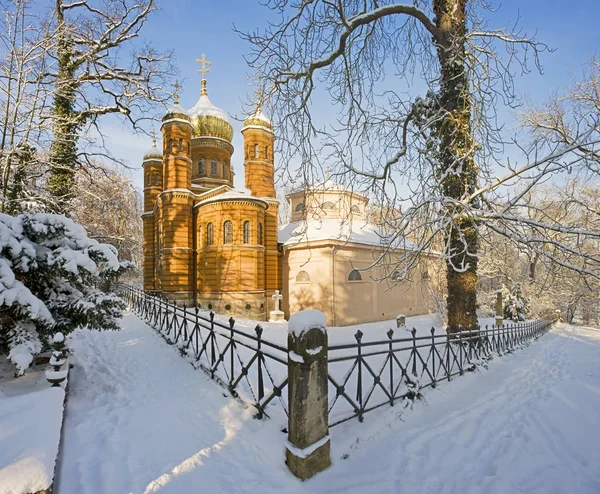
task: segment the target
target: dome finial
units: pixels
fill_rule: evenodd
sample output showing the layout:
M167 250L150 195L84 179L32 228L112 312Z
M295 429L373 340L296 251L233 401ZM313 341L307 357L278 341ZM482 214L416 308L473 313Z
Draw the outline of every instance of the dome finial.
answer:
M256 107L256 113L261 112L264 101L264 92L263 88L260 87L256 89L255 93L257 102Z
M206 83L206 79L205 74L211 70L206 67L211 65L211 62L207 60L205 54L202 54L202 56L200 59L196 59L196 62L202 64L202 69L198 69L198 73L202 75L201 84L201 95L207 95Z
M182 87L177 80L176 80L173 86L174 86L175 90L174 95L174 101L175 105L178 105L179 103L179 89Z

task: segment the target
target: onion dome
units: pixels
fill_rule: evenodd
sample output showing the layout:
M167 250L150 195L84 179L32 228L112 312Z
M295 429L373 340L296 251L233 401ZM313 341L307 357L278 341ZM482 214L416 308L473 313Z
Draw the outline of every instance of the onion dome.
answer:
M250 127L260 127L265 129L273 133L273 127L272 123L268 117L263 113L261 109L261 105L259 104L256 111L253 115L248 116L245 120L243 124L243 129Z
M162 120L164 121L172 119L183 119L189 121L190 117L189 113L179 104L179 95L177 90L180 86L176 83L176 91L174 94L174 103L167 110Z
M194 136L206 136L220 138L225 140L231 142L234 132L226 112L212 104L208 96L206 88L206 80L203 78L201 94L199 99L195 106L188 111L194 130Z
M156 139L153 139L152 143L152 147L145 153L143 159L144 161L152 159L161 159L162 161L162 153L156 146Z

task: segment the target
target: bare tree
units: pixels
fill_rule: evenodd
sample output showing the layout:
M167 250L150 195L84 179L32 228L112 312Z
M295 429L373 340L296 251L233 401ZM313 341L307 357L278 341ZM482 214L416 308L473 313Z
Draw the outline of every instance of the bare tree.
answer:
M56 0L54 11L57 34L53 70L47 73L54 86L54 102L51 114L54 136L51 152L51 172L48 185L58 204L57 211L68 212L78 163L82 162L91 167L95 157L113 158L105 145L103 133L99 123L100 117L110 114L122 115L136 129L153 116L152 108L155 103L165 103L170 95L166 89L174 71L171 52L161 53L148 44L136 43L150 15L157 10L154 0L72 0ZM98 137L101 150L78 146L82 134L90 135L93 130Z
M115 246L119 252L119 258L124 261L129 261L141 267L142 227L141 215L143 211L142 199L133 182L126 174L100 163L94 163L94 167L88 171L80 171L76 177L76 190L72 213L73 219L86 229L90 238Z
M564 253L572 251L572 237L596 237L599 233L550 220L542 222L528 217L524 199L534 186L583 162L580 147L596 152L599 141L586 132L575 132L574 142L547 143L522 146L523 162L515 164L503 160L505 138L495 110L500 103L513 107L517 102L512 75L515 71L528 72L531 64L539 67L538 54L548 48L517 29L489 29L483 15L491 9L485 0L415 0L411 5L375 0L271 0L266 3L280 18L263 32L241 34L253 45L248 64L258 72L275 115L283 161L301 161L295 178L309 185L321 176L325 167L334 167L338 179L369 192L382 211L402 211L381 219L382 226L389 234L381 241L391 248L406 247L405 253L396 256L399 273L410 273L422 253L440 249L447 266L447 291L448 329L452 332L475 327L478 260L491 231L542 255L549 241ZM328 96L335 110L334 122L319 122L315 116ZM600 261L599 256L588 255L583 263L573 268L589 270ZM554 232L562 234L559 241L551 239ZM416 247L408 241L417 238Z
M27 182L41 175L30 165L36 153L36 148L44 146L47 135L46 127L41 116L45 111L49 95L49 87L43 83L48 54L51 47L52 34L37 14L32 13L32 2L28 0L10 0L2 4L2 22L3 28L0 33L0 52L3 56L0 60L0 161L1 169L0 182L2 195L5 199L2 203L2 210L6 212L16 212L22 210L19 201L28 194L24 191L30 187Z

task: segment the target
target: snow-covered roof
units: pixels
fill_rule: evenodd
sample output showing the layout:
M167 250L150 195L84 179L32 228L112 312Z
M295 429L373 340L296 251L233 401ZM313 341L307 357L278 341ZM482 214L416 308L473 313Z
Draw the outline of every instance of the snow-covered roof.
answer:
M169 107L165 113L165 116L169 115L178 114L189 116L189 114L178 102L174 103Z
M381 230L378 226L363 220L337 219L311 219L304 221L304 220L292 222L280 227L278 238L279 242L287 246L292 246L307 242L313 242L327 240L334 240L359 244L378 246L386 245L386 233ZM402 245L398 244L398 248L411 248L415 245L407 239Z
M270 119L263 113L259 106L254 114L248 116L245 120L243 124L243 130L247 128L257 127L266 128L272 131L272 123Z
M156 145L156 141L153 141L153 145L143 154L144 159L154 158L158 158L162 159L162 151L157 148Z
M313 194L317 192L330 192L328 191L345 192L350 193L361 197L365 197L363 195L355 191L348 189L342 185L329 178L324 181L310 186L302 185L297 188L291 190L287 195L288 198L298 193L302 192L306 194Z
M243 190L237 189L229 189L228 191L208 198L200 201L195 206L195 207L210 203L222 201L235 200L246 200L263 203L268 209L268 203L262 199L252 196L248 193L247 189Z
M213 105L209 98L207 94L202 94L199 99L195 106L190 109L188 113L191 117L200 116L212 116L217 117L229 123L229 119L227 113L223 110Z

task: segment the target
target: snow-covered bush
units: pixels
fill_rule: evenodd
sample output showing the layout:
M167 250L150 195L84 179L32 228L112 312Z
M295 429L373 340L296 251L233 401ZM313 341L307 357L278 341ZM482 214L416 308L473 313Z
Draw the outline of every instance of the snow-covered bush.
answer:
M5 344L3 351L9 350L9 355L21 374L31 362L25 355L37 353L50 335L59 331L66 335L80 325L95 329L118 329L117 322L125 305L121 299L111 294L104 294L97 288L104 280L116 277L125 269L118 261L116 248L89 238L83 228L64 216L51 214L24 214L15 217L0 213L0 342Z
M503 311L503 315L504 319L513 320L513 307L516 307L517 321L523 321L526 319L529 309L529 304L527 299L522 292L521 284L516 284L510 291L504 284L502 289Z

